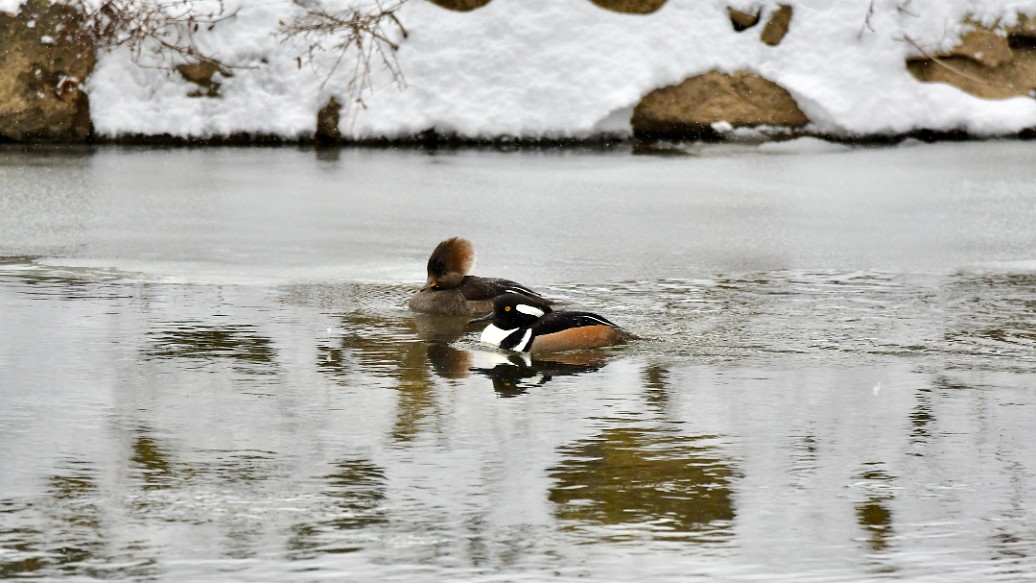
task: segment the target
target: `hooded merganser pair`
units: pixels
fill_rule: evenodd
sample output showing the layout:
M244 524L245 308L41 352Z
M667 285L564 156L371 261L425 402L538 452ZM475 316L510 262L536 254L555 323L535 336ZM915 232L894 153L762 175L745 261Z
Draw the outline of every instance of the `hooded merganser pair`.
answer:
M539 294L520 284L506 279L477 277L468 274L474 262L475 254L473 244L466 239L455 237L440 242L433 251L427 263L427 281L423 288L412 296L408 303L410 309L417 312L442 315L481 316L493 312L493 302L496 297L508 292L520 294L541 302L547 302Z
M481 335L482 342L508 350L536 354L576 350L586 350L611 346L638 338L603 317L593 313L576 311L553 311L547 303L513 293L507 293L495 298L493 314L472 322L489 322Z
M408 304L412 311L444 315L488 315L471 322L490 322L481 335L481 341L503 349L535 354L607 347L637 338L603 317L587 312L553 311L548 300L528 288L510 280L495 278L485 278L467 275L474 261L474 247L468 240L456 237L442 241L433 251L427 265L427 280L425 286L411 297Z

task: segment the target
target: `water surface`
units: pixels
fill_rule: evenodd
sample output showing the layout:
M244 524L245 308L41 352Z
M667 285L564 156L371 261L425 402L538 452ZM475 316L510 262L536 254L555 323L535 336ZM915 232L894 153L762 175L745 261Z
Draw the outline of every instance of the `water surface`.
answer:
M707 149L679 158L624 154L202 149L0 150L0 578L243 581L385 580L390 581L691 581L1032 580L1036 574L1036 228L1029 143L1005 142L866 149L800 147ZM529 361L486 350L463 320L415 316L404 309L435 243L452 234L472 238L480 254L477 273L517 279L571 306L603 313L646 339L618 349Z

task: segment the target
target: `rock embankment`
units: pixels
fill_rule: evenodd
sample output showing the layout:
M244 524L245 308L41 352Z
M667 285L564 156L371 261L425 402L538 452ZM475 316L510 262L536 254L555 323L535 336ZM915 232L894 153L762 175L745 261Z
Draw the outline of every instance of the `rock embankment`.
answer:
M51 3L47 0L29 0L17 16L0 12L0 141L35 142L81 142L89 139L91 132L88 97L80 86L93 69L96 59L94 47L84 42L83 37L77 34L77 14L66 6Z
M0 142L87 142L94 139L88 96L82 87L97 63L98 53L87 34L79 34L80 16L66 5L45 0L26 0L18 14L0 13ZM713 70L643 92L629 119L629 136L646 140L710 140L736 137L740 128L766 128L758 135L824 135L808 117L818 109L801 108L795 92L762 75L750 64L723 71ZM1002 100L1014 97L1036 97L1036 19L1021 15L1008 26L965 23L956 45L947 50L927 50L907 37L902 39L916 50L901 65L919 83L942 83L984 100ZM775 51L796 28L795 4L731 2L725 13L735 34L754 39L764 51ZM168 72L193 84L189 97L218 101L225 85L236 81L234 72L215 61L200 59L170 67ZM351 139L341 130L348 99L324 96L309 135L287 139L338 145ZM667 0L581 0L613 14L609 18L644 18L666 7ZM411 0L429 3L458 14L457 19L491 8L492 0ZM430 128L411 136L413 143L439 143L450 138ZM236 134L204 137L203 141L226 143L233 141L257 142L258 138ZM126 136L127 141L160 141L172 139L166 134L159 136ZM263 142L282 139L276 136L261 136ZM895 136L856 136L888 139Z
M907 61L908 70L920 81L946 83L973 95L988 99L1003 99L1021 96L1036 97L1036 18L1022 19L1016 26L998 30L974 26L971 31L962 36L958 45L951 50L935 53L921 52L921 56Z

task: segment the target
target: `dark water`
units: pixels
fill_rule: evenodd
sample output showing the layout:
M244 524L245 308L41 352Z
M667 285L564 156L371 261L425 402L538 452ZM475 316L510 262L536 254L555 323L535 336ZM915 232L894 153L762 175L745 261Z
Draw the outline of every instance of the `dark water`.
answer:
M243 581L387 580L392 581L717 581L1027 581L1036 578L1036 213L1029 143L983 143L870 149L813 148L704 150L693 156L660 158L610 154L343 152L337 155L297 150L0 150L0 578ZM570 305L601 312L647 339L618 349L527 361L484 349L462 320L414 316L403 308L436 241L452 234L470 237L480 252L479 273L515 278Z

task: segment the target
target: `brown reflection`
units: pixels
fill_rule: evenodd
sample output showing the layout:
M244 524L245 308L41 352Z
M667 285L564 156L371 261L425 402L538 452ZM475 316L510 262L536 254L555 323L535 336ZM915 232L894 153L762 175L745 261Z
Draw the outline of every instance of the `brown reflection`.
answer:
M415 330L417 337L425 340L443 343L449 343L457 340L467 333L470 328L469 324L470 316L444 316L424 314L415 314L414 318Z
M473 368L473 352L447 344L465 335L473 334L476 329L469 326L470 318L420 315L397 318L368 313L350 313L339 315L341 334L323 339L318 347L317 369L350 384L384 385L386 380L398 393L395 422L391 433L394 440L408 443L439 418L439 406L435 394L438 379L453 381L468 378L473 372L483 374L491 379L496 390L507 397L519 394L528 386L526 379L538 378L536 384L542 384L556 376L576 374L595 370L603 366L608 353L591 352L555 355L550 358L528 362L518 357L495 368Z
M128 463L130 475L133 479L132 485L145 492L167 490L185 486L187 481L197 473L191 467L177 461L160 440L153 437L151 428L139 426L130 433L130 445ZM169 503L167 497L142 495L133 497L132 509L141 515L164 511Z
M129 456L130 471L140 489L146 491L184 488L199 480L221 481L238 485L270 478L276 463L275 453L257 450L206 450L204 459L188 463L178 459L166 444L154 436L151 429L141 426L132 431ZM170 502L168 497L145 497L138 498L136 510L156 511Z
M856 505L856 516L858 522L868 535L867 544L870 550L876 552L886 551L889 547L891 539L894 534L893 525L893 514L889 506L893 494L884 486L894 479L881 469L876 467L864 469L856 478L867 482L867 498Z
M216 325L198 322L178 322L168 324L165 329L149 332L148 336L152 347L146 351L145 356L152 359L193 359L213 361L219 359L227 359L238 364L247 365L243 370L251 372L267 373L272 372L275 365L275 354L272 341L268 336L260 334L255 326L244 324L234 324Z
M379 466L366 459L345 459L336 463L331 473L323 477L326 483L323 493L329 503L320 520L293 525L288 542L289 558L293 560L311 559L318 554L338 554L361 550L371 538L366 530L389 521L384 510L386 498L386 478L384 470Z
M455 338L465 330L457 325L466 325L466 321L447 318L418 319L414 318L387 318L369 314L349 313L340 316L343 335L326 339L318 348L318 370L346 381L375 382L380 379L390 379L399 393L393 436L397 441L410 442L418 433L423 425L436 411L436 402L432 391L435 385L433 374L446 379L462 378L467 370L466 353L422 338Z
M143 489L163 489L169 487L175 474L167 453L158 445L156 441L143 430L139 430L131 446L131 454L130 458L131 466L139 470Z
M318 369L325 373L345 379L357 374L385 378L401 379L405 376L412 379L426 377L423 373L427 350L424 343L418 340L416 323L412 319L387 318L362 314L346 314L340 316L341 335L327 338L318 348Z
M738 473L717 448L707 444L712 436L686 436L667 430L621 427L607 430L597 437L580 441L561 449L564 460L549 472L556 482L549 495L559 519L572 522L574 526L592 524L636 526L660 536L706 542L729 534L735 511L731 485ZM628 538L634 535L616 535L610 538Z
M491 368L472 368L471 370L491 379L494 390L502 397L514 397L525 393L529 388L541 386L556 377L582 374L598 370L606 364L608 356L604 353L590 352L552 355L548 358L540 358L527 360L521 355L516 354L507 356L505 361L497 364Z
M100 479L106 474L99 471L95 462L85 459L68 459L61 463L46 480L40 498L31 502L0 501L0 549L0 579L19 577L50 580L68 577L78 579L148 580L155 577L158 561L148 544L138 539L126 539L127 525L120 512L111 513L111 505L120 503L111 497L111 485L106 486ZM138 444L130 454L133 459L144 457L150 461L139 460L154 467L169 466L153 460L161 459L149 444ZM34 525L30 527L18 527L18 523Z
M83 563L99 557L104 549L98 501L99 491L96 481L94 465L85 461L73 465L68 473L50 476L48 487L48 494L53 503L48 510L60 524L53 533L56 546L48 549L53 561L65 572L72 572L80 570Z
M9 500L0 499L0 548L6 549L4 553L0 554L0 579L19 577L32 576L42 569L45 564L40 547L45 534L34 528L27 528L14 526L19 515L33 510L31 506L24 504L19 504Z
M215 514L208 495L219 496L229 488L237 491L250 489L249 483L268 479L273 476L276 465L275 453L254 450L207 450L202 457L188 463L179 459L171 446L154 436L152 429L142 426L132 431L128 458L132 489L138 490L132 498L129 508L136 519L147 521L181 522L187 524L213 523L226 533L219 538L223 556L239 559L254 557L261 546L261 529L244 513L236 511L234 506L220 508ZM208 494L199 498L190 493L199 487Z
M661 412L665 410L669 402L668 380L669 372L666 368L658 365L649 365L644 368L643 375L644 378L643 383L646 390L646 398L648 403L657 411Z
M428 359L433 371L440 377L450 379L458 379L467 378L470 374L472 359L471 352L459 349L443 344L427 344Z
M916 445L922 445L927 443L931 436L929 427L935 419L933 413L932 405L931 390L927 388L921 388L916 391L916 402L910 414L910 419L912 427L911 434L911 442Z
M0 542L5 551L0 559L0 578L26 577L52 579L67 577L91 578L153 577L154 559L135 553L132 562L113 549L102 504L107 494L98 482L98 472L93 461L69 460L47 479L43 499L37 504L14 504L7 502L0 504ZM34 522L42 518L45 526L40 529L16 527L17 521L27 514L35 514Z

